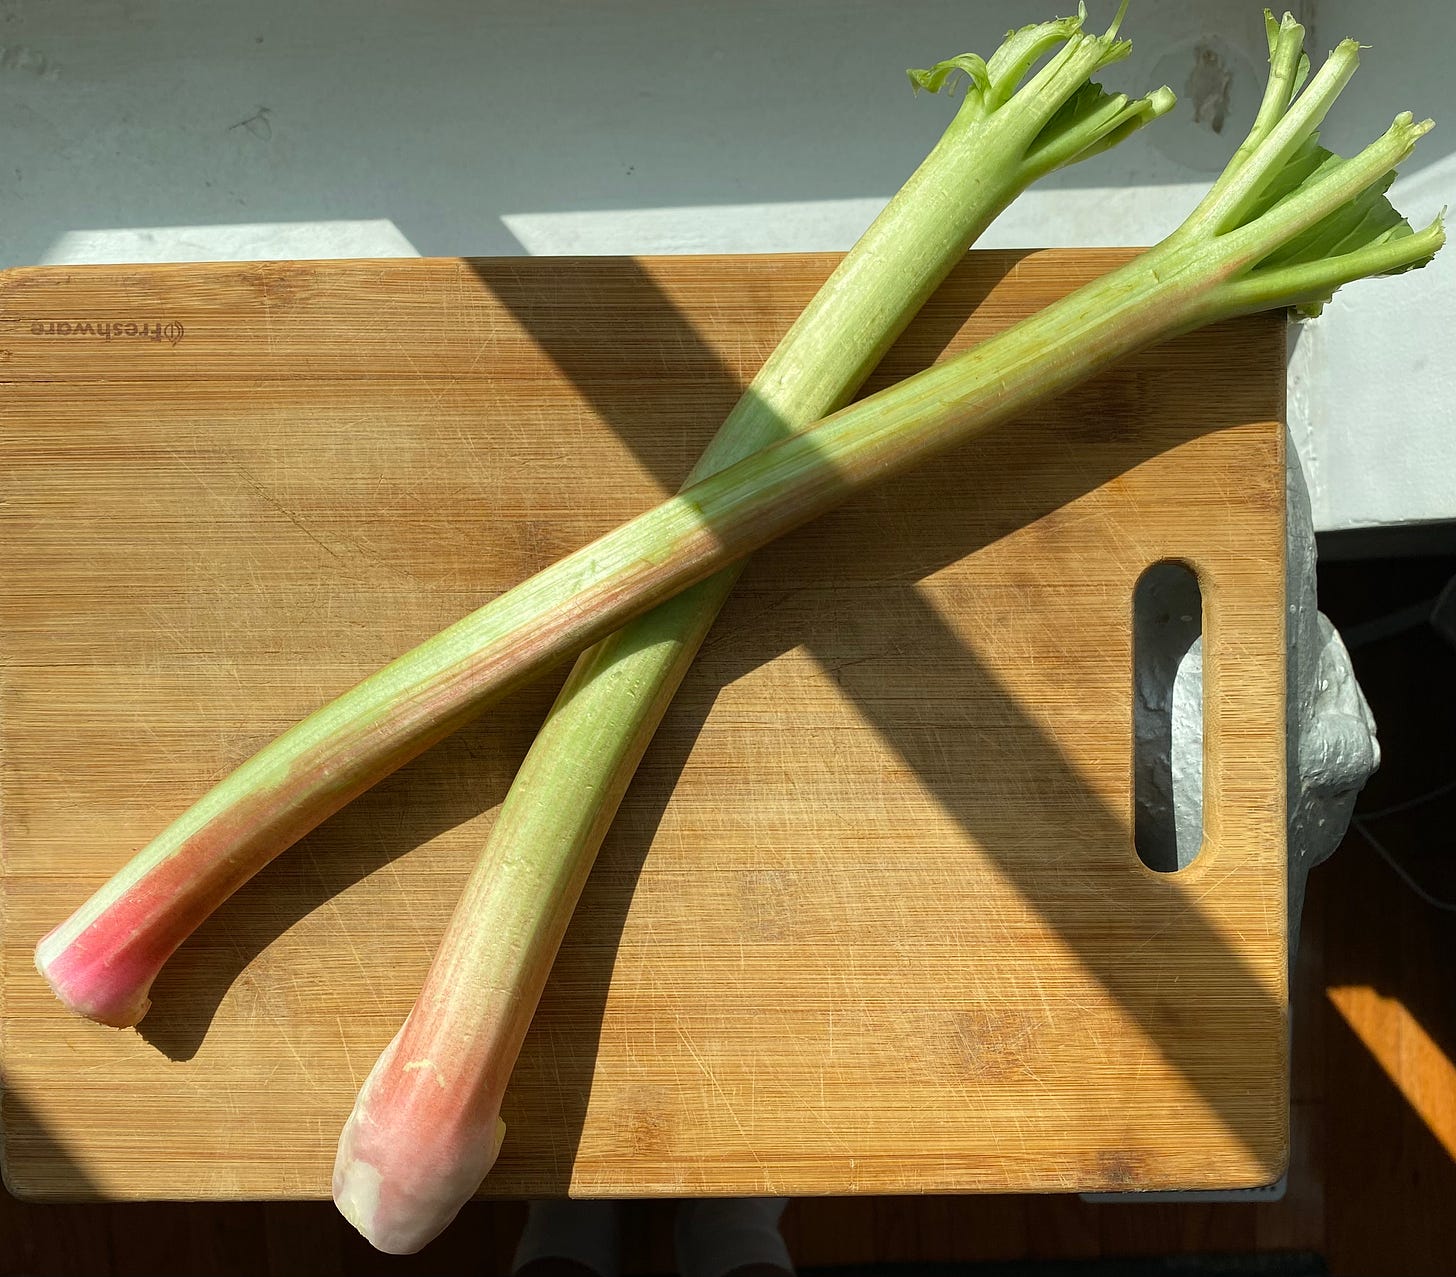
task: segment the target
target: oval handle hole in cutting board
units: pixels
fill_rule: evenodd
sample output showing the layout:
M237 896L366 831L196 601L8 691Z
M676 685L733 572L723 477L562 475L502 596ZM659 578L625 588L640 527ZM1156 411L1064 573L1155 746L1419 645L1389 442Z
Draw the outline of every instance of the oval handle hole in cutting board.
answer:
M1138 579L1133 598L1134 842L1140 861L1155 872L1170 873L1188 867L1198 855L1203 843L1203 765L1204 709L1202 644L1203 598L1195 573L1182 562L1164 561L1150 565Z

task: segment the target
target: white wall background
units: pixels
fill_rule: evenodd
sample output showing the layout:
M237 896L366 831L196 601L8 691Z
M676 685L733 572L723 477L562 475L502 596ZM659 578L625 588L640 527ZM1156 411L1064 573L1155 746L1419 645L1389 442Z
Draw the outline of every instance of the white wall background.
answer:
M325 256L782 251L845 249L939 134L951 104L911 94L901 70L969 49L989 53L1007 27L1048 17L1071 0L683 0L477 0L258 0L244 7L197 0L0 0L0 266L53 262L244 259ZM1291 365L1291 415L1322 529L1456 518L1456 249L1418 276L1354 287L1297 340ZM1108 155L1053 178L1013 206L983 242L987 246L1149 244L1171 228L1228 156L1255 108L1266 57L1259 0L1135 0L1124 30L1136 40L1133 58L1106 74L1108 84L1139 91L1167 81L1182 97L1177 115ZM1404 106L1444 120L1395 187L1398 206L1422 222L1456 194L1456 95L1448 62L1456 42L1456 4L1304 0L1299 7L1320 52L1348 33L1374 45L1326 131L1337 150L1369 140ZM1225 76L1229 92L1221 131L1211 128ZM1092 0L1094 21L1110 16L1112 0Z

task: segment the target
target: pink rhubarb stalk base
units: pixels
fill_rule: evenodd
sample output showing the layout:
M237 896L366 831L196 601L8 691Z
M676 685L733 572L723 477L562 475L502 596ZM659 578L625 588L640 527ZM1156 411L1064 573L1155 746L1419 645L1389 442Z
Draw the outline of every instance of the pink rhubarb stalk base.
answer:
M415 1054L429 1047L434 1034L420 1025L421 1014L416 1010L382 1054L360 1092L340 1142L333 1179L333 1198L344 1217L376 1248L390 1254L413 1254L442 1231L476 1190L496 1160L505 1132L498 1115L505 1074L496 1086L461 1085L460 1072L470 1045L458 1045L446 1058Z

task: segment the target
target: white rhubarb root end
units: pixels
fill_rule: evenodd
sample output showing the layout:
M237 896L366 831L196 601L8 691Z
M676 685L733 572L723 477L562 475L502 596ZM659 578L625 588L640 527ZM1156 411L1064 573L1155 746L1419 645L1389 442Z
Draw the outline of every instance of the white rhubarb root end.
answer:
M399 1255L416 1253L441 1233L473 1195L497 1159L504 1137L506 1124L496 1118L494 1141L482 1140L448 1158L428 1146L428 1139L411 1139L396 1131L387 1135L355 1109L341 1137L333 1179L333 1198L341 1214L378 1251Z

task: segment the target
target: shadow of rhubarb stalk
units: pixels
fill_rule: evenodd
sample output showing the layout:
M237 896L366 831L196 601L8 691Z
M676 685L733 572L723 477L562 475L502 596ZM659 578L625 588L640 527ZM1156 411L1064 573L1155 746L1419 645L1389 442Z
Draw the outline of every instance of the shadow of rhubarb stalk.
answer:
M498 806L560 681L554 676L520 691L363 794L264 869L207 919L187 942L185 960L166 963L153 986L153 1006L136 1030L144 1039L172 1060L187 1061L198 1052L223 998L249 964L291 926L357 882L441 834Z

